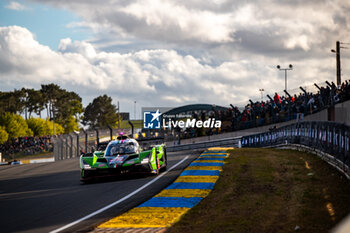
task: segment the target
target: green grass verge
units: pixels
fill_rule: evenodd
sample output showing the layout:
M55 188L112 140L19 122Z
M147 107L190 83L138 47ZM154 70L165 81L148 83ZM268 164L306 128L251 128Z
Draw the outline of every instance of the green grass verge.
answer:
M143 128L143 121L141 120L130 120L132 123L134 127L134 129L141 128ZM121 122L120 128L127 129L131 129L131 127L129 123L127 122L129 121L124 121L126 120L122 121Z
M24 152L19 152L14 154L16 155L13 157L13 155L8 158L6 158L6 161L12 161L14 157L16 160L27 159L32 159L45 158L49 158L53 157L53 152L42 152L30 155L26 155L22 153Z
M223 171L212 192L196 206L189 211L179 222L165 232L170 233L178 233L189 232L193 233L218 232L236 232L240 233L249 232L295 232L295 226L301 227L298 232L318 233L327 232L331 229L350 212L349 198L350 194L350 182L330 166L313 154L304 153L288 150L260 149L234 149L226 160Z

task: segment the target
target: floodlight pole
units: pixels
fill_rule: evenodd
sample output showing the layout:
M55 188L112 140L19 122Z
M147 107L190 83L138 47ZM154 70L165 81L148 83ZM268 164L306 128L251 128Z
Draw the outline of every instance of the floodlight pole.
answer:
M291 63L289 66L289 68L281 68L280 65L277 65L277 69L282 70L284 70L285 74L285 89L287 92L287 71L289 70L293 70L293 67Z
M340 54L340 41L336 41L336 50L333 49L330 51L336 54L336 74L337 82L337 86L340 86L341 84L341 71Z

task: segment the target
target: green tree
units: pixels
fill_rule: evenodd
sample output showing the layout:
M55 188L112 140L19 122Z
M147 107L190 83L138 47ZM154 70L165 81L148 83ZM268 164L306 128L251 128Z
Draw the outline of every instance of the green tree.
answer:
M1 126L0 127L0 144L1 144L5 143L8 139L8 134L5 129L5 127Z
M28 128L27 122L24 120L22 116L14 114L9 112L5 112L4 114L0 115L0 126L2 126L5 128L9 138L14 138L27 136L31 136L33 135L33 131L32 130Z
M24 93L20 90L15 90L12 92L0 92L0 112L8 112L16 114L16 113L21 114L19 113L23 112L24 107L23 102Z
M80 116L83 111L82 100L80 96L74 92L69 92L64 89L61 89L58 85L54 84L49 84L47 85L42 85L41 91L42 95L42 99L43 99L50 119L58 123L64 127L66 133L73 132L71 131L79 129L78 121L80 120Z
M44 108L44 102L42 94L39 90L29 89L24 89L25 93L26 93L25 104L28 114L28 118L31 118L31 114L34 113L41 117L41 112Z
M79 131L79 126L77 121L75 117L71 116L70 115L66 122L65 120L65 125L64 130L65 128L65 133L69 133L75 131Z
M27 121L28 126L33 132L34 136L43 136L52 134L52 132L50 132L50 130L44 119L38 118L29 118Z
M47 115L51 120L53 117L52 113L54 112L55 103L56 103L61 91L60 87L58 85L51 83L52 84L42 85L41 84L41 88L40 92L41 92L45 107L46 107L47 111Z
M59 124L58 123L54 123L55 129L55 134L58 135L56 134L61 134L65 133L65 129ZM53 129L53 121L50 121L48 118L46 121L46 126L49 130L50 134L49 132L49 135L52 135Z
M116 106L112 104L112 98L107 96L108 95L104 95L96 98L87 106L84 113L83 122L84 125L88 125L90 128L99 127L103 128L109 126L115 126L118 119L118 117L116 111Z
M57 112L55 112L55 122L57 122L61 124L64 128L66 133L72 132L74 130L78 130L79 128L78 121L80 118L80 116L83 111L83 107L82 105L80 96L73 92L68 92L64 90L60 94L60 96L57 100L55 107L57 110Z
M36 136L43 136L52 135L53 133L53 122L48 119L46 120L39 118L30 118L27 120L28 126L33 132L35 137ZM62 134L66 131L65 130L60 124L56 123L55 124L55 134Z

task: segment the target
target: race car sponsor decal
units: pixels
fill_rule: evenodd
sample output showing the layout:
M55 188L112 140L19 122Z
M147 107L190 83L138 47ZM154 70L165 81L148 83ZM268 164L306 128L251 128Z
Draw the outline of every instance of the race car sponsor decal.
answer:
M126 164L134 164L136 162L133 160L129 160L131 161L127 161Z
M126 158L128 156L119 156L110 160L110 164L122 164Z

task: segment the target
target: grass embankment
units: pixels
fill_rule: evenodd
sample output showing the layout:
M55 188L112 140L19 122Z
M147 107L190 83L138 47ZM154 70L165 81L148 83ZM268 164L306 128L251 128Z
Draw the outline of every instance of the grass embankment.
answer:
M15 160L28 159L36 159L45 158L49 158L53 157L53 152L40 152L35 154L27 155L23 153L25 152L17 152L19 153L15 153L15 155L10 155L5 158L4 157L5 161L11 161L15 159Z
M295 232L295 227L299 228L298 232L316 233L327 232L331 229L350 212L350 182L330 166L314 155L310 154L287 150L259 149L235 149L230 153L230 157L225 160L224 170L216 184L214 189L208 196L192 209L177 223L166 232L169 233L178 233L189 232L193 233L214 232L235 232L239 233L246 232Z

